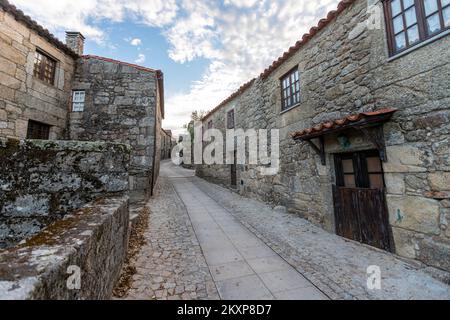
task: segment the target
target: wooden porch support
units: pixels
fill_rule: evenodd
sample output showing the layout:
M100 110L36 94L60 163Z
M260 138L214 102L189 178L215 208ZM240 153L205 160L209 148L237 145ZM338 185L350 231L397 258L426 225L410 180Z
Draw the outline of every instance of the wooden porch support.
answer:
M374 145L379 152L380 158L384 163L388 161L387 157L386 146L383 127L384 123L388 122L396 111L395 109L388 109L377 112L367 113L360 114L355 118L348 117L339 121L330 122L293 134L293 140L307 142L320 157L323 165L326 165L325 149L324 142L324 136L328 135L341 133L348 130L356 130L361 133L364 137ZM312 142L313 139L319 139L319 146Z
M309 139L305 140L320 157L321 159L321 163L324 167L326 164L325 147L324 136L320 136L319 138L318 136L319 142L319 147Z

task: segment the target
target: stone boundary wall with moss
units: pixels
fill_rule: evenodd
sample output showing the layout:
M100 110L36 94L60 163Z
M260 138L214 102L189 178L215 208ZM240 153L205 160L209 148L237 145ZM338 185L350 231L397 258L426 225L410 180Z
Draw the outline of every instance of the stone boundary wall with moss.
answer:
M24 243L9 249L0 251L0 300L102 300L111 298L114 285L118 280L127 252L129 233L129 203L128 196L117 196L95 200L52 224L40 233L29 239Z
M129 178L128 171L131 151L129 146L122 144L70 141L48 141L7 139L0 142L0 248L11 247L28 238L39 233L42 229L93 200L107 196L119 196L128 194L129 186Z

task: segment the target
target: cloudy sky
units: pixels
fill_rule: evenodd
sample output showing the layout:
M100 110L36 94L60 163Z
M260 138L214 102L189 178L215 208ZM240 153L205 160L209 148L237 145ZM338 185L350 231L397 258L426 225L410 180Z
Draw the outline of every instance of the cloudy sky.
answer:
M314 25L330 11L337 7L339 0L280 0L276 1L264 0L55 0L12 0L10 1L63 40L65 30L81 31L87 39L85 53L105 56L162 70L165 74L166 100L166 117L164 127L180 133L193 110L210 110L245 82L258 75Z

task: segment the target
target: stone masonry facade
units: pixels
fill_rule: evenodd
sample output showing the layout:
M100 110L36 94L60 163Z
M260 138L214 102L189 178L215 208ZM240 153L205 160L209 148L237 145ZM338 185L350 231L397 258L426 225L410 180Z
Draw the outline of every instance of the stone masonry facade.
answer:
M79 32L66 32L66 45L60 41L22 12L4 0L0 1L0 138L28 139L35 123L48 129L47 140L71 140L117 142L132 145L132 154L130 168L130 190L131 204L149 199L158 176L161 141L161 123L164 116L164 100L163 75L161 71L102 57L83 55L84 38ZM37 60L40 53L54 63L54 73L51 80L46 82L36 75ZM83 108L75 111L73 97L76 90L84 92Z
M31 29L28 25L16 20L16 16L8 12L4 8L10 8L5 1L1 1L0 6L0 136L7 136L25 140L27 134L28 120L33 120L51 125L50 134L50 139L61 139L66 137L68 104L71 94L71 82L75 68L76 54L64 48L62 43L56 45L38 32ZM33 76L35 53L37 49L44 51L58 61L56 68L54 85L50 86Z
M390 58L383 15L382 1L342 1L338 9L303 37L303 41L260 76L247 84L202 119L204 132L212 121L213 129L226 130L228 111L234 110L236 129L280 129L280 171L274 176L262 176L255 165L237 165L237 191L242 195L284 207L290 212L298 214L332 233L336 232L332 187L336 180L333 156L340 153L374 149L374 145L363 136L352 132L347 133L348 145L339 143L337 135L327 135L324 140L326 165L308 143L293 140L292 133L329 121L364 112L390 108L398 109L392 119L384 125L384 139L386 144L387 160L383 165L390 230L394 246L393 251L400 256L419 260L431 266L450 271L450 208L450 141L449 137L450 101L450 37L444 35L403 55ZM281 78L293 68L299 68L301 100L296 107L282 112ZM231 187L230 165L197 165L197 176ZM376 28L367 26L374 7L382 16Z
M141 69L107 59L87 56L78 60L76 71L72 86L73 90L81 90L85 92L85 101L84 112L70 112L70 120L69 135L71 140L94 141L105 141L125 143L132 147L132 153L130 169L130 196L132 202L146 201L149 197L154 183L154 155L157 155L157 134L161 125L161 113L157 112L161 103L157 93L161 84L159 80L160 72L147 69Z
M172 136L172 131L170 130L166 130L162 129L161 132L161 160L170 159L172 150L176 143L173 137Z

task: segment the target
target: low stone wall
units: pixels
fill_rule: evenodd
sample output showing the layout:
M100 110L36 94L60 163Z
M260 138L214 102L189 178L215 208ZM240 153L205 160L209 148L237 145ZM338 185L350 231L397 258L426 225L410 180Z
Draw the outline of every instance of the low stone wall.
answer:
M120 275L121 269L126 256L129 233L129 202L127 196L121 196L95 200L72 214L54 223L40 233L23 244L0 253L0 299L69 300L100 299L110 299L113 288Z
M0 143L0 248L9 247L36 234L45 227L63 217L74 210L97 198L112 195L122 195L128 192L128 169L130 158L130 149L127 145L109 143L66 141L22 141L10 139Z

